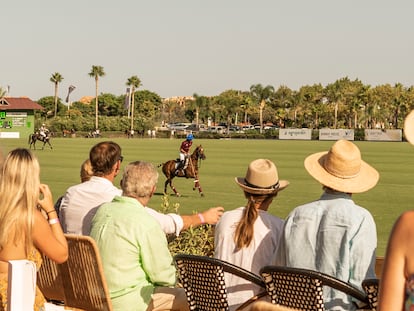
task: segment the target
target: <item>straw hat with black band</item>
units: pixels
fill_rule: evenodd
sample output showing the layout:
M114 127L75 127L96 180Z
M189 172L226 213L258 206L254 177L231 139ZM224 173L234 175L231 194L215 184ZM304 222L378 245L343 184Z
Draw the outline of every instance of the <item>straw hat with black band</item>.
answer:
M323 185L340 192L351 193L359 193L364 192L374 187L377 183L379 179L379 174L377 170L362 160L359 148L353 143L347 140L338 140L333 145L329 151L315 153L307 157L304 162L304 165L309 174Z
M245 191L252 194L273 194L286 188L289 184L289 182L285 180L279 180L277 168L273 162L267 159L256 159L251 162L248 167L245 177L236 177L235 182Z

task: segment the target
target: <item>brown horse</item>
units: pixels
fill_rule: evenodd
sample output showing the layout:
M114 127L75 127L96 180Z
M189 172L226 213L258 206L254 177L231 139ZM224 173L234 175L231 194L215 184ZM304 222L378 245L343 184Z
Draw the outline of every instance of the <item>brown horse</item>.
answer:
M29 147L30 150L33 144L33 148L36 149L36 141L38 140L42 142L43 142L42 149L42 151L47 143L52 150L53 148L50 142L51 137L49 132L46 133L46 137L43 137L39 132L35 132L35 133L29 135L29 141L28 139Z
M177 160L170 160L164 163L159 164L158 167L162 166L162 170L167 179L164 186L164 193L167 193L167 185L169 184L171 188L177 196L180 196L179 192L175 188L172 183L172 179L175 177L179 177L194 178L194 185L193 190L198 189L201 196L204 196L198 179L199 161L206 159L203 147L200 145L195 148L195 149L189 158L187 167L185 169L178 172L176 170L178 162Z

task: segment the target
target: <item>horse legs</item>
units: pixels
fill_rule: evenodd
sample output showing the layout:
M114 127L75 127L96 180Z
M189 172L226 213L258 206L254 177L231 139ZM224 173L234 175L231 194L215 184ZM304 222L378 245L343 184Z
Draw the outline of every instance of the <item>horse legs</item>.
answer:
M199 180L197 177L194 181L194 185L193 189L194 191L197 187L198 189L198 190L201 196L202 196L203 198L204 194L200 185Z
M164 188L164 193L167 193L167 185L169 184L171 189L172 189L176 196L179 197L180 195L179 193L173 185L172 182L172 178L170 178L166 180Z

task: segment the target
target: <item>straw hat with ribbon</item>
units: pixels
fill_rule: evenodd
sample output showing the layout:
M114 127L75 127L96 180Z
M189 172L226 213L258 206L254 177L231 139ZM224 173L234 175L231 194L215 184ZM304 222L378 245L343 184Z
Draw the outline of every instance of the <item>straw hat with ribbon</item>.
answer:
M414 110L410 112L405 119L404 126L404 133L405 137L409 143L414 144Z
M245 177L236 177L235 180L238 185L245 191L252 194L272 194L284 189L289 185L289 182L285 180L279 180L278 173L277 169L275 165L272 161L265 159L256 159L249 164Z
M347 140L339 140L332 145L329 151L315 153L307 157L304 162L305 167L309 174L323 185L338 191L348 193L359 193L364 192L374 187L377 183L379 179L379 173L371 166L361 159L361 154L359 148L353 143Z

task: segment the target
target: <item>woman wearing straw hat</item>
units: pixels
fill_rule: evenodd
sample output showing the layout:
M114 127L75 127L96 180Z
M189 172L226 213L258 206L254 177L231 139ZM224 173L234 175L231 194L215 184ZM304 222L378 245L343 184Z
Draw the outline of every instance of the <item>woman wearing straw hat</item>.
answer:
M350 283L361 289L361 282L367 278L375 278L375 264L377 240L376 227L374 220L369 211L355 204L351 197L353 193L361 193L373 188L379 180L379 174L374 168L361 159L361 153L357 146L348 140L338 140L328 151L312 154L305 159L304 165L309 174L323 185L323 193L319 200L297 207L287 217L279 249L275 254L274 264L316 270ZM347 295L333 290L324 290L325 306L327 310L355 310L356 306Z
M379 299L378 310L386 311L391 310L413 310L414 306L414 214L414 210L403 212L394 225L389 239L385 256L385 260L381 277ZM408 142L414 145L414 110L405 118L404 129L405 136Z
M272 255L278 245L283 226L283 220L266 212L274 199L281 190L288 186L289 182L285 180L279 180L277 168L272 161L265 159L256 159L249 164L245 178L239 177L234 180L244 192L247 202L246 206L231 211L225 212L216 226L215 231L215 257L229 262L253 272L259 275L260 268L271 263ZM246 298L258 293L259 289L255 285L234 276L226 275L226 286L228 290L228 298L231 311L247 299Z

